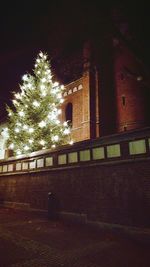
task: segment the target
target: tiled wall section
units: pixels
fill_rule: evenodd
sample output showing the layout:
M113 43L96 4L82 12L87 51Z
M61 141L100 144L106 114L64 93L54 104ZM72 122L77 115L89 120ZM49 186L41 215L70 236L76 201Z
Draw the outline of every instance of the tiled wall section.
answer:
M66 150L64 148L63 152L53 152L53 154L44 154L40 156L34 158L22 159L14 161L5 161L5 163L2 161L0 164L0 174L2 175L8 173L17 172L21 172L40 170L43 168L65 167L69 165L83 164L91 162L91 163L96 162L101 162L105 161L131 159L138 157L144 156L146 157L150 156L150 138L142 138L144 139L132 140L127 142L123 142L112 144L99 145L94 143L86 148L85 144L84 149L76 147L73 151L73 147L71 147ZM126 150L129 153L125 153ZM55 157L55 162L54 160Z

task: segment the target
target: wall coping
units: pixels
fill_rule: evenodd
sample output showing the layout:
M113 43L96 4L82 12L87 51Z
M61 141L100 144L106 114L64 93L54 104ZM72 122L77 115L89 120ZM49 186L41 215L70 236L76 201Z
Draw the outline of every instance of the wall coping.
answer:
M129 162L141 161L150 160L150 127L141 129L135 131L131 131L127 133L122 133L103 137L92 140L88 140L75 143L74 145L65 145L52 150L53 149L42 150L34 152L29 154L12 157L2 160L0 160L0 176L5 176L17 174L31 173L35 172L40 172L59 169L60 170L76 168L80 168L82 166L92 166L112 164L121 164Z

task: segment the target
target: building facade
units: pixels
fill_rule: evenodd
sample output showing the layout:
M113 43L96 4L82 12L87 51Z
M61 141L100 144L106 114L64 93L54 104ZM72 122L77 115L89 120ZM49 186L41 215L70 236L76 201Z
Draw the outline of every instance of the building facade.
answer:
M69 120L72 128L72 136L75 142L88 139L94 139L103 136L140 128L145 127L150 125L149 105L150 101L150 84L148 78L149 72L122 38L116 37L110 35L101 46L88 42L83 45L83 67L81 76L77 79L65 85L64 97L65 101L62 107L62 120Z
M73 68L75 64L71 61L66 61L69 68L70 73L73 74L69 81L65 83L65 88L63 96L65 101L62 105L62 110L61 121L66 120L70 122L72 139L76 142L91 139L95 139L100 137L135 129L150 126L150 114L149 110L150 96L150 83L148 78L149 72L138 58L133 51L122 37L111 34L107 34L107 37L102 39L102 42L96 41L92 41L85 42L78 57L80 57L80 71L77 71L78 75L76 76ZM0 141L0 153L2 159L4 156L4 138L1 134ZM66 76L63 73L63 78Z
M7 126L7 122L5 121L1 121L0 126L0 160L3 159L4 159L5 155L5 142L7 138L7 137L3 129L5 129Z

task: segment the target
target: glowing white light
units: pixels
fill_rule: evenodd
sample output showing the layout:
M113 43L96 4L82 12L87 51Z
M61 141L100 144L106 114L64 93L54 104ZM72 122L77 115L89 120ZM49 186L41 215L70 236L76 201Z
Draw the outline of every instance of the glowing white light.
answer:
M27 125L23 125L23 129L26 130L28 129L28 126Z
M64 85L61 85L61 89L63 90L64 89Z
M30 89L32 88L32 84L30 83L26 86Z
M42 121L39 123L39 127L42 128L46 126L46 122L44 121Z
M44 91L40 94L44 97L46 96L46 92Z
M68 123L66 121L62 124L65 126L68 126Z
M36 60L38 64L39 62L40 64L40 59L39 58Z
M61 98L60 101L60 103L63 103L64 101L65 100Z
M23 91L25 88L25 86L23 85L19 87L21 88L20 89Z
M43 57L43 53L41 51L39 54L40 57Z
M45 81L46 83L46 78L45 77L40 80L44 83Z
M53 86L55 87L59 85L59 83L58 82L54 82Z
M25 75L24 74L22 78L24 81L28 81L28 75L26 74Z
M58 109L57 113L58 115L62 114L62 110L60 109Z
M21 97L25 95L24 91L21 92ZM23 91L25 89L24 87Z
M45 145L45 141L43 140L41 140L40 143L41 145Z
M47 75L48 74L51 72L49 68L47 71Z
M8 132L8 128L6 127L7 128L3 128L3 132L7 133Z
M17 104L19 103L15 100L13 100L14 105L15 104Z
M139 81L143 80L143 77L142 76L138 76L137 79L137 81Z
M37 70L37 74L40 74L42 72L38 71Z
M18 93L16 94L15 95L16 99L21 99L21 95Z
M39 65L35 64L35 68Z
M31 128L29 128L29 132L32 133L34 132L34 130L31 126Z
M38 101L34 100L33 103L33 104L35 107L39 107L40 105Z
M72 139L69 143L71 145L75 144L74 143Z
M47 58L47 56L45 54L44 57L45 61Z
M68 135L70 133L70 129L65 129L63 133L66 135Z
M53 93L51 94L56 94L57 92L56 88L55 90L54 88L51 92Z
M57 146L54 144L50 147L55 148Z
M9 137L8 130L7 126L5 129L4 127L1 133L4 138L5 138Z
M10 144L9 148L12 149L14 148L14 144L12 144L14 143Z
M57 97L59 99L63 98L62 97L61 94L58 94Z
M25 114L23 111L20 111L19 114L22 118Z
M15 153L17 153L17 155L21 155L21 151L19 150Z
M12 112L9 112L8 115L11 116L12 116Z
M15 132L18 133L20 132L20 129L19 128L15 128Z
M59 139L59 137L60 136L56 135L52 137L52 141L56 141L56 143Z
M45 85L42 84L40 87L42 91L43 90L45 89Z
M59 122L61 121L57 120L55 122L57 125L61 123Z
M24 148L25 151L29 150L29 146L26 145Z
M33 143L33 139L29 139L29 143L32 144Z
M49 119L51 120L55 120L57 116L56 115L55 113L50 113L48 116Z

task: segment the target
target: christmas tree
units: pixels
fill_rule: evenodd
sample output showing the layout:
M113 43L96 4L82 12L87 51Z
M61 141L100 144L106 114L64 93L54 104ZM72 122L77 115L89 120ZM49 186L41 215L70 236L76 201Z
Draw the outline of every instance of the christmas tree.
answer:
M72 143L70 139L70 130L67 122L61 123L59 119L61 112L60 108L63 101L62 94L64 86L60 86L58 82L52 82L52 76L50 67L50 63L48 59L47 54L40 52L37 57L33 71L33 75L29 74L25 74L22 79L22 83L20 86L20 93L14 93L15 98L13 101L13 107L11 108L7 106L8 116L9 114L8 133L7 146L9 149L13 149L15 155L24 154L43 149L52 148L63 144Z

